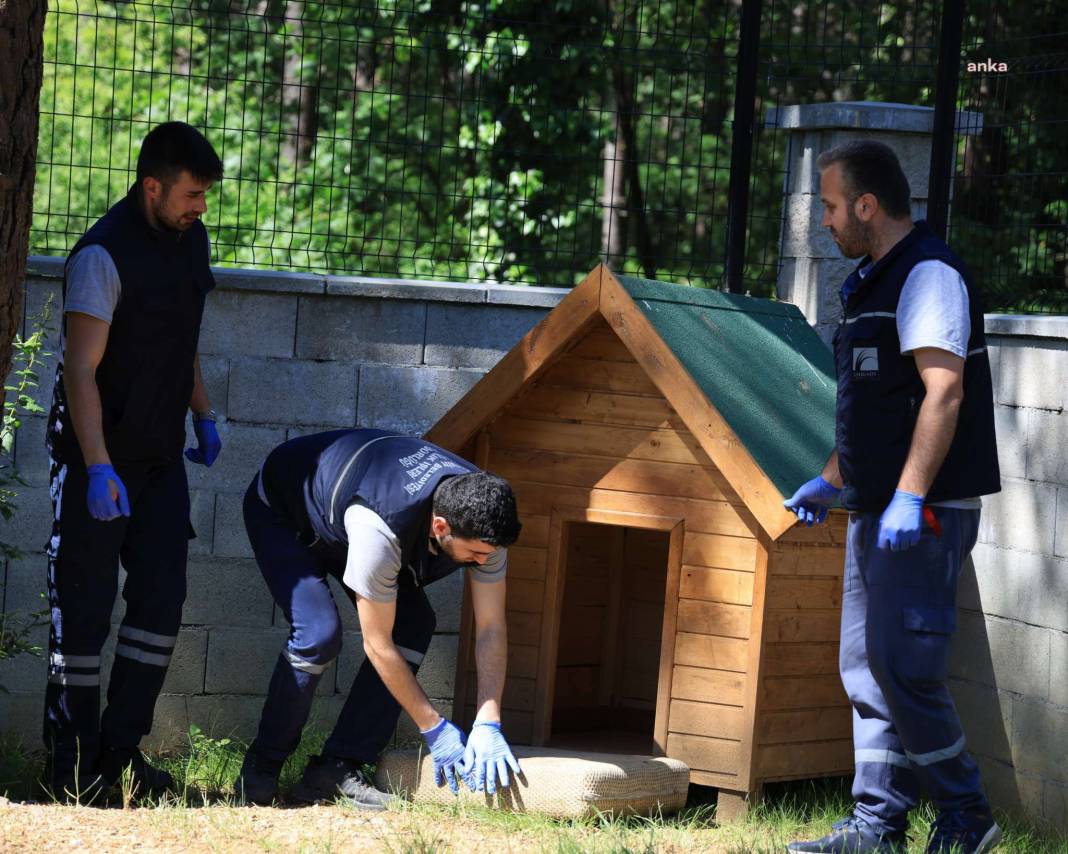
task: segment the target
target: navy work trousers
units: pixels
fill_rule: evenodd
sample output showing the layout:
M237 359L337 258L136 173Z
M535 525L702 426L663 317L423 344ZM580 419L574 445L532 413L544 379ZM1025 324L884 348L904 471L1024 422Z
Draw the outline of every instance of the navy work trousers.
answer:
M258 564L272 596L292 628L274 669L253 749L268 759L283 760L297 748L320 679L342 649L342 625L326 578L331 574L340 581L345 566L321 560L301 541L293 524L266 504L257 491L258 475L244 496L244 515L247 532ZM363 659L333 731L322 750L325 755L373 764L387 745L395 729L401 709L369 660ZM392 640L416 673L431 641L436 623L434 612L422 588L399 588Z
M976 541L980 511L934 507L933 511L942 527L940 536L925 525L919 545L901 552L879 549L876 542L880 513L852 513L848 525L841 632L840 667L843 683L852 705L856 770L853 788L856 814L877 829L890 832L905 830L908 812L917 802L920 786L924 787L940 810L986 809L977 766L965 750L965 740L955 706L945 684L950 644L956 625L956 597L960 569Z
M54 776L70 775L77 766L90 770L103 744L115 747L135 747L150 730L155 706L177 638L186 591L186 568L190 523L190 503L184 462L179 458L161 465L114 463L128 493L132 515L103 522L90 517L87 504L88 475L84 463L51 463L51 492L55 519L48 547L48 596L51 615L48 676L43 733ZM100 717L100 654L110 630L118 583L120 558L127 575L121 594L126 602L107 691L107 707Z

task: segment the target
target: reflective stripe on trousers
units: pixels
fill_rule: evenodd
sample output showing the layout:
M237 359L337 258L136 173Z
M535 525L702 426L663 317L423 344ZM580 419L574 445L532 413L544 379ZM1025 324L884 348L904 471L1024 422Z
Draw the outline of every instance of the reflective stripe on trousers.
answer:
M986 808L976 765L967 752L961 725L945 683L950 642L956 623L956 588L961 567L975 542L980 511L933 507L942 528L941 538L926 526L918 546L903 552L886 551L875 546L880 513L852 513L848 528L842 612L840 667L843 683L852 705L856 770L853 789L858 814L875 827L895 832L905 827L907 813L917 802L921 783L941 809Z

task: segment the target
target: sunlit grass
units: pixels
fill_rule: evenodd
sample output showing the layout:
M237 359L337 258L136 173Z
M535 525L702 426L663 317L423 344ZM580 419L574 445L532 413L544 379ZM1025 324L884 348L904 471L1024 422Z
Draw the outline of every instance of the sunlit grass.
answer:
M384 813L366 814L342 802L337 805L340 816L367 823L381 815L370 832L378 850L419 854L467 849L472 841L500 841L509 850L551 852L555 854L714 851L729 854L781 852L791 839L821 837L851 806L848 780L832 779L768 786L764 800L739 821L716 826L713 790L694 786L686 809L673 816L616 818L607 814L580 820L558 820L540 815L504 812L458 802L448 807L403 803ZM239 847L254 837L256 847L263 851L294 850L291 838L282 841L261 830L263 811L253 813L238 806L232 790L247 744L226 734L207 734L194 728L185 749L149 760L171 772L178 784L176 793L160 799L140 799L141 812L152 810L152 826L198 838L206 823L224 844ZM35 780L39 762L13 741L0 742L0 790L13 799L45 799ZM1010 816L999 817L1007 836L999 850L1024 854L1068 853L1068 840ZM284 767L280 789L282 800L299 777L309 756L319 751L324 739L321 729L310 727L297 754ZM296 850L311 852L343 851L348 843L338 830L326 830L296 844ZM909 852L923 852L934 811L926 804L912 814ZM285 824L287 815L297 821L300 811L277 809L279 827ZM119 795L111 801L115 807L131 800Z

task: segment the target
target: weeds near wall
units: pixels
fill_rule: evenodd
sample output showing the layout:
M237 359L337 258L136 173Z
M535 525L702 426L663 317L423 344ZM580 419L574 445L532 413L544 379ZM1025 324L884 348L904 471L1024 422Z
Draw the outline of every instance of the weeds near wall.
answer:
M34 394L39 385L38 371L44 359L53 354L45 351L45 341L53 311L53 300L50 296L39 314L31 319L31 332L26 338L16 335L12 344L13 353L11 382L4 385L2 420L0 424L0 515L7 531L11 531L13 519L18 509L17 500L19 488L27 486L27 482L19 473L13 461L15 439L24 417L43 414L45 410L36 400ZM41 648L30 640L31 631L42 623L46 610L23 614L5 611L0 611L0 661L24 654L40 655ZM20 559L24 554L15 546L0 537L0 558L8 562ZM0 691L6 692L6 688L0 683Z

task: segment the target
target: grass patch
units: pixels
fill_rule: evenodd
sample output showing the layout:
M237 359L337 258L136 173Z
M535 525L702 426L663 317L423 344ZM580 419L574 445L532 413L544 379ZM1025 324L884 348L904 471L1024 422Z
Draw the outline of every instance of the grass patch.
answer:
M768 785L763 802L736 823L715 826L714 790L693 786L688 806L677 815L653 818L597 816L583 820L557 820L539 815L510 813L460 803L447 807L405 803L384 813L364 813L342 803L326 810L332 826L322 827L324 811L278 808L251 810L236 808L232 786L248 745L230 735L210 735L194 728L187 747L178 753L149 757L152 762L170 771L178 784L178 793L158 801L141 801L141 811L106 811L120 821L123 816L141 816L149 834L177 835L199 845L210 835L212 850L304 851L313 852L352 851L353 838L374 844L374 850L420 854L458 850L517 850L569 854L608 854L712 851L730 854L781 852L788 840L820 837L852 806L848 780L835 779ZM13 800L42 800L36 780L41 760L10 739L0 742L0 791ZM1024 854L1050 854L1068 851L1066 837L1044 832L1017 817L999 816L1007 837L999 850ZM300 749L282 769L282 795L298 780L309 756L320 751L325 737L321 727L308 729ZM935 812L925 804L912 814L910 852L924 852L927 833Z

